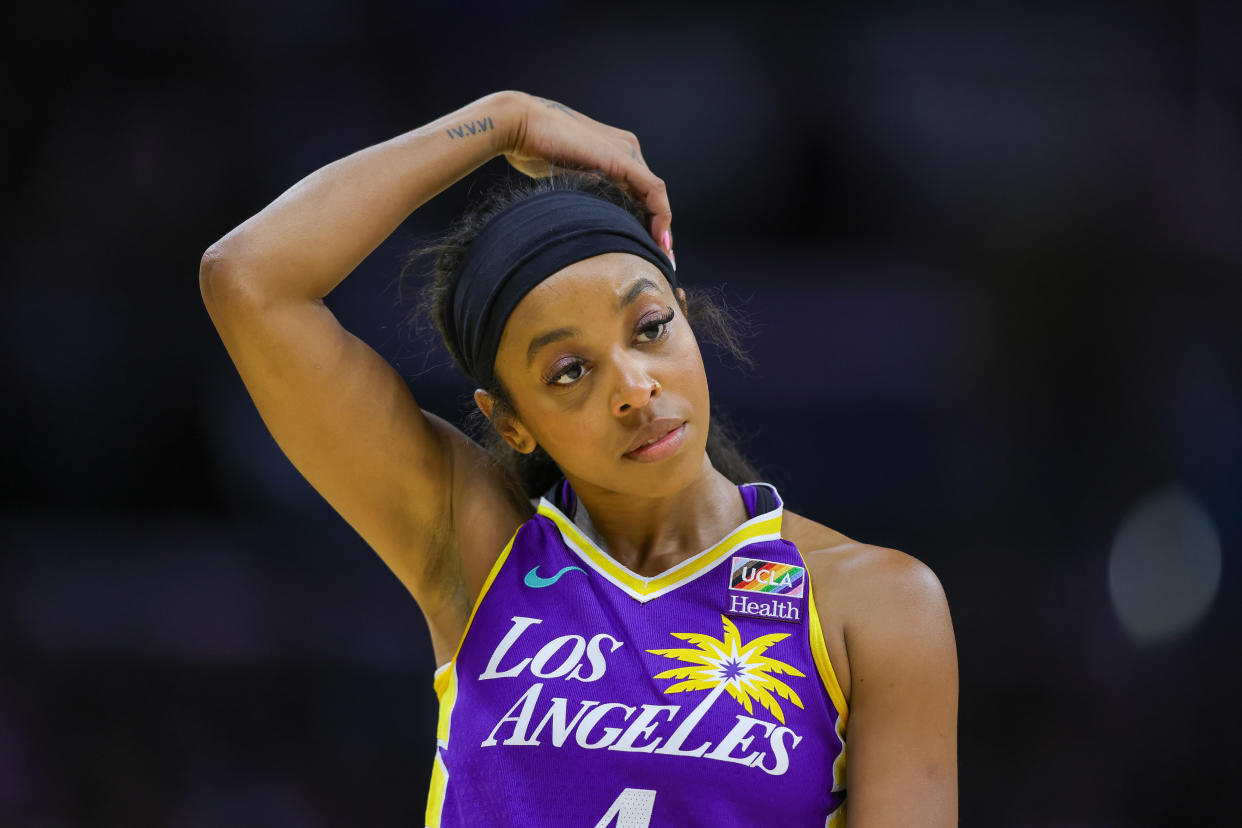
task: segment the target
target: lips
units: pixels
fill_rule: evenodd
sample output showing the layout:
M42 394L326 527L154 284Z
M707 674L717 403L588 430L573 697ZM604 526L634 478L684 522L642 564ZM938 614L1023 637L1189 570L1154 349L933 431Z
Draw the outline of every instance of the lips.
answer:
M680 428L686 422L680 418L665 417L656 419L644 425L637 433L627 448L624 453L628 455L637 451L668 436L672 432Z

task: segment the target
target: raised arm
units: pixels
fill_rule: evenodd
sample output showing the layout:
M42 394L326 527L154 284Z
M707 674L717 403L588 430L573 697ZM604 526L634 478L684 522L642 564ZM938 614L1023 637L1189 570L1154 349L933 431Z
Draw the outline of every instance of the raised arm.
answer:
M671 220L662 184L647 170L632 136L560 106L515 91L491 95L415 130L342 158L310 174L205 251L200 268L200 286L208 311L267 427L298 470L378 553L418 601L428 619L439 661L451 655L475 595L505 541L530 509L510 495L477 446L444 420L421 411L401 378L379 355L342 327L322 300L419 205L498 154L505 154L516 167L532 173L553 164L602 169L642 194L658 216L653 232L661 235Z

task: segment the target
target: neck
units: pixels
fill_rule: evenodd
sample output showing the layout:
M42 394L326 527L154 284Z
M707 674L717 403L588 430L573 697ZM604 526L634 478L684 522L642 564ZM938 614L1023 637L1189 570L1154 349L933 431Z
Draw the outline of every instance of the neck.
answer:
M715 544L749 517L737 486L715 469L704 454L702 473L687 487L671 494L657 497L645 497L603 489L572 478L569 482L580 502L576 521L582 529L616 561L639 575L648 576L658 574Z

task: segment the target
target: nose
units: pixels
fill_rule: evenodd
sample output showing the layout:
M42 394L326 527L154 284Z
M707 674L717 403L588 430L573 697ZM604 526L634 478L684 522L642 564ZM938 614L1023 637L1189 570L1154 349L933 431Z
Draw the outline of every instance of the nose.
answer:
M630 354L622 354L615 359L617 375L617 384L612 399L612 407L615 414L619 416L627 413L633 409L643 407L661 393L662 388L659 382L648 372L642 359Z

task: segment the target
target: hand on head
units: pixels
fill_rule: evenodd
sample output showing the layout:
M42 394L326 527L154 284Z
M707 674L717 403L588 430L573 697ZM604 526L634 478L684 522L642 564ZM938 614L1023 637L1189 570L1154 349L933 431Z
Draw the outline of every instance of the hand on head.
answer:
M522 114L503 154L513 167L532 177L543 177L554 173L559 168L598 169L628 189L643 202L652 214L650 232L656 243L672 257L671 207L664 181L649 169L643 157L639 141L633 133L598 122L557 102L518 92L523 105Z

